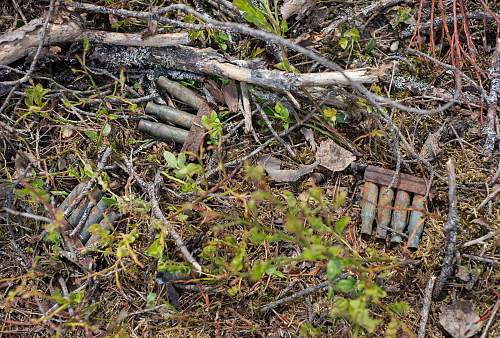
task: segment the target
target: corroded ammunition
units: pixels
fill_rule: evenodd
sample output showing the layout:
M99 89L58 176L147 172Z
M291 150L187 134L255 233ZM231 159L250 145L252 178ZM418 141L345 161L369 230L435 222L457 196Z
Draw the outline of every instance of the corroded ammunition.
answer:
M410 248L417 248L420 240L421 235L423 231L424 225L424 215L423 211L425 206L425 200L424 196L415 194L413 198L412 207L411 205L412 212L411 210L408 226L408 239L407 246Z
M103 215L107 208L107 206L103 199L101 199L92 209L81 231L80 232L80 238L84 244L88 240L90 236L88 229L93 224L99 223L103 218Z
M59 209L63 211L69 206L73 203L77 196L79 196L81 192L84 188L87 182L82 182L75 187L59 206Z
M79 223L82 217L89 206L91 202L97 203L95 202L99 200L100 200L103 194L101 190L97 189L93 189L95 190L91 191L88 197L84 197L79 203L68 218L68 223L73 227L77 226Z
M387 227L389 227L391 222L392 208L394 197L394 190L385 186L381 186L379 194L377 213L377 222L376 237L378 238L385 239L387 235Z
M105 230L112 230L113 228L113 223L117 221L121 216L121 214L113 211L107 215L103 218L100 224L102 229ZM98 242L100 238L98 234L92 234L85 243L85 248L90 248L96 245Z
M194 108L199 109L202 105L206 104L206 101L194 91L182 85L163 76L160 76L157 82L158 86L169 92L173 96L184 102L190 106Z
M188 113L165 105L158 105L152 102L148 102L145 109L146 112L153 115L157 117L164 122L170 122L176 125L188 128L190 128L193 120L194 119L194 115Z
M394 209L392 217L392 229L398 233L393 233L391 238L391 242L399 243L402 239L399 233L403 233L406 226L407 214L407 210L409 206L410 202L410 197L409 193L405 191L399 190L396 195L396 197L394 205Z
M188 135L188 131L183 129L178 128L171 126L165 125L161 123L157 123L144 120L140 120L138 125L138 129L143 132L147 133L158 138L163 139L172 140L178 143L183 143L186 139Z
M376 212L377 203L378 195L378 186L371 182L365 182L363 189L363 198L361 204L361 222L362 220L361 230L362 234L366 234L371 235L373 222L375 218Z

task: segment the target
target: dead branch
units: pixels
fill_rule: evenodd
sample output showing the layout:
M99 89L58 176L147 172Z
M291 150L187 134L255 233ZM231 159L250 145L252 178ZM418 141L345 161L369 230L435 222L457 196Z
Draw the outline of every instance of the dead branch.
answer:
M289 303L297 299L314 293L326 289L330 285L330 281L325 281L319 284L299 291L287 297L279 299L273 302L266 304L259 310L263 313L275 308L283 304ZM338 280L346 277L348 275L344 273L340 275L334 280Z
M451 157L447 163L448 181L449 193L448 191L449 203L449 209L447 222L444 228L445 233L447 233L447 247L440 274L433 294L435 298L439 298L447 279L451 276L453 269L453 265L457 235L458 220L457 207L457 188L455 168L455 162Z
M165 230L169 236L173 238L177 247L181 252L184 257L193 267L197 273L202 273L202 268L189 251L178 233L168 221L161 210L157 197L157 193L160 183L161 176L159 171L156 173L154 182L146 182L136 173L132 163L127 157L124 157L128 173L133 177L141 187L149 196L152 208L153 214L156 218L163 222L165 226Z
M495 50L493 54L491 66L489 70L489 75L491 82L491 86L489 96L487 97L488 109L487 117L488 123L486 130L485 150L485 154L487 157L491 157L495 146L495 141L498 136L496 132L495 122L497 113L498 105L498 101L500 97L500 38L497 38Z
M49 24L43 45L48 46L56 44L77 41L86 38L94 42L116 45L146 47L150 46L159 47L171 46L189 43L188 33L183 32L177 33L160 34L144 37L140 34L128 33L120 33L92 30L88 30L82 27L74 21L69 20L61 24ZM40 34L43 29L42 19L36 19L29 22L29 24L18 29L0 36L0 65L7 65L27 55L32 48L37 47L40 42Z
M500 298L498 298L494 306L492 312L491 310L490 316L486 325L485 326L480 338L486 338L487 336L488 331L491 326L496 315L500 307Z
M424 338L425 336L426 326L428 318L430 308L432 301L432 293L434 286L434 285L436 278L435 276L432 276L429 280L426 288L422 306L420 321L418 334L417 338Z
M371 83L376 81L381 74L380 69L372 69L364 68L339 72L332 72L297 74L274 70L244 68L232 63L221 55L210 49L200 49L184 46L179 46L163 48L123 48L108 46L101 46L96 49L91 57L109 66L131 66L140 67L157 65L167 68L219 76L242 82L250 83L283 91L293 91L303 87L313 87L333 85L347 85L351 82L362 83Z

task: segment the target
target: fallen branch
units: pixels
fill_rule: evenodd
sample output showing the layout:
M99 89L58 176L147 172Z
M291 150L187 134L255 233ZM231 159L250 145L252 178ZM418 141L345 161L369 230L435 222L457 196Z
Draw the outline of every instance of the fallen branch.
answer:
M283 304L291 302L297 299L314 293L326 289L330 285L330 281L325 281L319 284L299 291L287 297L279 299L273 302L267 304L261 307L260 311L264 313ZM345 273L337 277L336 280L347 277L347 274Z
M432 293L434 286L436 278L435 276L432 276L429 280L426 288L422 307L420 320L419 329L417 337L420 338L424 338L425 336L426 326L428 318L430 308L432 300Z
M490 92L487 98L488 109L487 118L487 124L485 132L486 136L485 145L485 153L486 157L491 157L493 153L496 139L499 135L497 136L495 124L498 106L498 101L500 97L500 38L497 38L495 51L493 52L492 64L489 70L489 75L491 82Z
M500 307L500 298L498 298L491 313L488 321L480 337L481 338L486 338L487 336L488 331Z
M43 46L48 46L60 43L72 42L86 38L93 42L117 45L146 47L150 46L159 47L171 46L189 43L188 32L176 33L160 34L144 37L140 34L128 33L121 33L92 30L88 30L82 27L74 21L68 20L64 23L60 24L49 24ZM40 34L43 29L42 19L36 19L29 22L29 24L10 32L0 36L0 65L7 65L28 55L29 51L40 43Z
M185 46L177 46L162 48L123 48L112 46L100 46L93 51L92 58L112 67L125 66L131 67L160 66L167 68L218 76L242 82L250 83L283 91L295 91L302 87L315 87L333 85L348 85L352 82L361 83L369 83L376 82L386 68L373 69L363 68L341 72L329 72L297 74L275 70L259 69L252 69L236 65L232 63L220 54L210 49L201 49Z
M192 265L196 272L202 273L202 268L189 251L180 236L163 214L158 202L157 193L160 183L161 176L159 171L155 174L154 182L145 182L135 171L132 163L128 158L124 157L128 173L133 177L141 187L149 196L152 208L153 215L162 222L165 224L165 230L169 236L173 238L177 247L181 252L185 259Z
M457 188L455 168L455 164L454 160L450 158L447 163L448 181L449 190L448 194L449 202L449 209L447 222L444 229L445 233L447 233L447 247L443 263L441 272L437 280L436 286L433 294L435 298L439 298L445 284L452 273L456 242L457 238L458 217L457 210Z

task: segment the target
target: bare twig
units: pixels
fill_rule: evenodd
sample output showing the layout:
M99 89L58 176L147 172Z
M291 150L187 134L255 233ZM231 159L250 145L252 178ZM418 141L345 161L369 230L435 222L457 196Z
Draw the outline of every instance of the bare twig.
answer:
M487 324L486 324L480 337L481 338L486 338L487 336L488 331L500 307L500 298L498 298L489 317Z
M485 241L497 235L498 234L500 234L500 230L496 230L498 231L492 231L485 235L476 239L469 241L461 245L461 247L466 247L479 244L485 244Z
M482 208L490 201L499 193L500 193L500 186L496 185L498 186L495 186L492 192L488 194L488 196L478 205L477 209L481 209Z
M297 157L295 153L289 144L277 134L271 123L271 122L266 114L257 102L254 102L254 103L259 111L261 116L269 130L270 130L275 139L283 146L292 157L293 158Z
M5 207L3 209L1 209L9 214L16 216L19 216L32 219L38 221L47 223L51 223L54 221L49 218L42 216L24 212L21 212Z
M174 240L177 247L181 252L185 259L192 265L196 272L202 273L202 268L189 251L178 233L168 221L161 210L158 202L157 193L161 180L160 171L157 172L155 176L154 182L146 182L136 173L133 167L132 161L125 157L124 158L129 175L133 176L134 178L141 187L149 196L154 216L165 224L165 230Z
M325 281L317 285L307 288L301 290L295 293L290 296L283 298L267 304L259 309L262 313L266 312L279 306L293 301L299 298L303 297L325 289L330 285L330 281ZM347 275L346 273L342 273L337 279L345 278Z
M482 262L498 267L500 267L500 261L494 259L481 256L472 255L466 254L462 254L462 257L469 258L469 259L477 261Z
M426 326L428 318L430 308L432 301L432 293L434 286L434 285L436 278L435 276L432 276L429 280L426 288L422 306L418 335L417 337L420 338L424 338L425 336Z
M29 79L35 68L39 58L41 54L42 49L44 45L48 30L49 23L53 13L55 5L55 0L51 0L49 5L49 9L48 11L42 27L40 39L37 41L38 45L33 59L28 70L25 75L21 78L17 80L13 81L2 82L3 85L15 85L20 84L25 82ZM1 62L3 65L3 60L0 60L0 64Z
M444 229L445 233L447 233L447 246L441 272L438 278L436 286L434 290L434 297L439 298L447 279L451 276L453 269L453 265L457 235L458 220L457 207L457 189L455 167L455 162L451 157L447 163L448 181L449 193L448 191L449 205L449 209L447 222Z

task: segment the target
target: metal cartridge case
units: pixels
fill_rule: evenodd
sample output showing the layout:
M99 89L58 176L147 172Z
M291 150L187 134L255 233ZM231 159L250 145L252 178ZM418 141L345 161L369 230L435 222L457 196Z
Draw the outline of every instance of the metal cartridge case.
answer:
M63 211L69 206L73 203L73 202L80 194L83 190L87 182L83 182L79 184L78 184L63 201L58 208Z
M177 143L183 143L188 136L188 131L183 129L178 128L160 123L151 122L146 120L140 120L138 126L139 130L148 134L155 137L166 140L172 140Z
M407 215L407 210L409 206L410 202L410 197L409 193L405 191L399 190L396 195L396 196L392 218L392 229L396 231L397 233L392 233L391 242L397 243L401 242L402 238L401 237L398 233L402 233L406 227Z
M105 212L107 208L107 206L103 199L101 199L92 209L81 231L80 232L80 238L84 244L88 240L90 236L89 230L89 227L93 224L99 223L103 218Z
M121 214L116 212L112 211L104 217L100 223L102 229L105 230L112 230L113 228L113 223L117 221L121 216ZM96 245L99 241L100 237L96 234L92 234L88 239L88 240L82 242L84 243L86 248L90 248Z
M164 122L169 122L186 128L190 128L193 120L194 119L194 115L188 113L165 105L158 105L152 102L148 102L145 109L146 113L148 113L157 117Z
M424 226L425 218L424 220L425 200L424 196L415 194L413 198L409 220L408 225L408 239L407 246L410 248L416 249L418 246Z
M373 222L375 218L377 205L378 193L379 190L377 185L371 182L365 182L363 189L363 195L361 203L361 219L362 223L361 228L361 233L364 234L371 235L372 231Z
M68 218L68 222L72 227L76 227L79 223L89 205L93 202L94 204L102 198L103 192L98 189L94 189L87 197L83 197L77 206Z
M377 212L377 220L376 237L384 240L387 236L387 228L390 227L391 221L392 209L394 198L394 190L385 186L381 186L379 194Z

